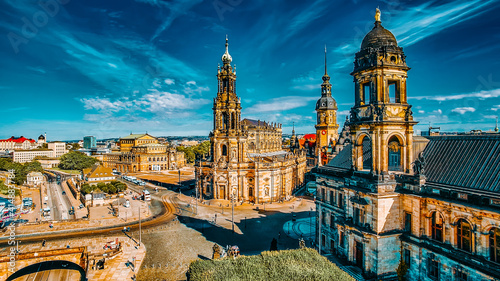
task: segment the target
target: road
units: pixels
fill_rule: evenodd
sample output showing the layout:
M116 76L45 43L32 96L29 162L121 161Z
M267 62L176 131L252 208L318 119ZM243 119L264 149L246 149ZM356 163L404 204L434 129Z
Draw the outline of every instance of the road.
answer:
M62 191L63 191L61 186L55 182L50 182L47 191L49 199L48 203L51 210L51 220L66 220L70 218L68 212L71 207L69 200L66 195L62 195Z
M102 227L97 227L85 229L80 229L65 231L56 231L45 233L29 234L16 236L16 241L21 241L25 243L30 242L38 242L44 239L48 241L54 239L71 238L104 234L108 234L122 231L124 226L130 227L132 231L138 230L139 226L139 221L133 221L135 222L123 223L112 226ZM152 196L155 202L155 198L160 198L161 211L156 215L142 220L142 227L143 229L160 225L168 222L175 218L175 209L171 201L175 193L167 191L167 192L158 193L157 196ZM7 243L8 237L6 236L0 238L0 248L7 247ZM133 189L139 189L137 187Z

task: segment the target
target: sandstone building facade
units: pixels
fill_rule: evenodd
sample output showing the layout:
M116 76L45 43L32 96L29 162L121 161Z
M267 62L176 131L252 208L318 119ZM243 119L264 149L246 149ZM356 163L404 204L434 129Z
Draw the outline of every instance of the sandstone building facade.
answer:
M217 70L218 92L213 104L213 110L214 116L213 129L210 134L211 150L209 158L196 163L196 174L198 193L202 198L213 199L233 199L240 201L260 203L284 200L290 197L295 189L303 184L306 161L304 151L293 153L282 149L282 131L281 124L271 123L259 120L241 119L241 102L236 93L236 73L231 65L232 59L228 51L228 43L226 38L226 51L222 57L223 66Z
M317 234L316 238L317 246L322 253L336 255L347 260L360 269L366 277L372 277L378 280L394 280L399 265L403 263L409 266L406 276L408 280L500 280L500 134L417 137L413 133L414 122L406 93L407 66L403 49L397 45L396 38L381 25L380 14L377 8L375 26L365 37L354 62L355 100L350 117L335 148L335 157L326 165L317 169Z
M115 152L109 153L103 155L103 166L109 168L115 169L119 172L125 173L129 172L174 170L185 166L185 160L184 153L176 151L174 148L170 148L166 145L160 144L157 138L147 134L129 134L131 135L119 139L120 150Z

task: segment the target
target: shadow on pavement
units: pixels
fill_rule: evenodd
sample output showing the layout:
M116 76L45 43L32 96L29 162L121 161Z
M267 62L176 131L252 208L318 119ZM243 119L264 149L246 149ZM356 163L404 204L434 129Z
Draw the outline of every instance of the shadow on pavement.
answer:
M187 226L200 232L207 240L212 241L222 246L231 245L237 245L242 255L250 255L259 254L263 251L269 251L272 239L275 238L278 240L278 249L295 249L299 247L298 240L288 237L283 231L283 227L284 223L292 219L292 213L283 213L275 210L269 211L259 210L259 214L263 214L264 216L255 218L243 219L239 222L235 222L235 228L238 227L244 234L233 233L231 229L227 229L211 222L191 217L183 216L179 216L179 221ZM309 217L309 212L305 211L303 212L293 213L297 219ZM218 218L217 221L221 219L227 220L225 218Z

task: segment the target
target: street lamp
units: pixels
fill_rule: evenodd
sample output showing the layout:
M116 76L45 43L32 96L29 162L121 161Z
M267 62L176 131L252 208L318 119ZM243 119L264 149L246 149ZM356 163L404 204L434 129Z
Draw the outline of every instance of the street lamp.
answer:
M232 212L232 231L234 234L234 190L231 195Z

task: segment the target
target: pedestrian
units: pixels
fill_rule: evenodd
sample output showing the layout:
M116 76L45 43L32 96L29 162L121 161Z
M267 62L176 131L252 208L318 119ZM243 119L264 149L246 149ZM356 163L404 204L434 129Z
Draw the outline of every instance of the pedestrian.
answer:
M215 224L216 222L217 214L215 214L214 221Z
M46 243L46 241L44 238L42 242L42 247L45 247Z

